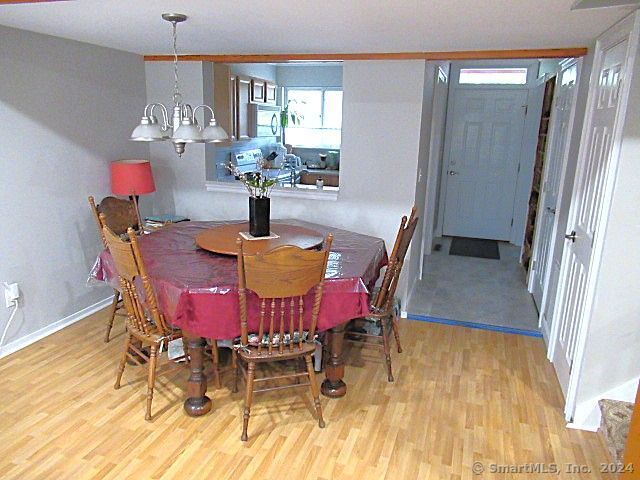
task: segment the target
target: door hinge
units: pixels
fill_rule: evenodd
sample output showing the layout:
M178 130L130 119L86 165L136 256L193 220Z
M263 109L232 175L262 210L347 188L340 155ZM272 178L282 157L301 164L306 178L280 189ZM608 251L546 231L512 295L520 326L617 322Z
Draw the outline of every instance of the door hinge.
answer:
M523 105L524 111L524 115L526 116L528 112L528 103L527 105Z
M514 220L512 217L510 224L511 228L513 226Z
M521 164L519 162L517 169L517 173L520 173L521 168Z
M531 262L531 266L530 268L532 271L535 270L536 266L536 260L532 260Z

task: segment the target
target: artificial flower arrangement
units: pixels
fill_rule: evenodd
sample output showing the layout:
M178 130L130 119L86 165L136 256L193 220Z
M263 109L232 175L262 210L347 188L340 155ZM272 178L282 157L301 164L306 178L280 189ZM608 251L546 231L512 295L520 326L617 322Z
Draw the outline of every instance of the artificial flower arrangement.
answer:
M231 174L244 185L249 193L250 197L261 198L269 198L272 190L277 182L277 178L280 172L275 175L275 177L271 178L263 173L266 168L266 159L259 159L256 163L256 170L252 172L241 172L237 166L230 163L225 165Z
M234 177L242 183L249 193L249 233L254 237L263 237L271 235L270 228L270 197L273 187L276 185L279 172L273 177L264 174L267 162L263 159L259 159L256 163L256 170L252 172L241 172L236 165L229 163L226 167Z

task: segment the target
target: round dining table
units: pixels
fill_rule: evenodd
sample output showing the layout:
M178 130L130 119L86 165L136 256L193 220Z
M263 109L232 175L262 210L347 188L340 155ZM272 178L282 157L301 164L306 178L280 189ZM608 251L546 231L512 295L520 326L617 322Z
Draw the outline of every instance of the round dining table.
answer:
M203 415L211 410L211 400L206 396L207 380L203 365L203 355L207 339L234 339L240 335L238 292L237 261L236 256L216 253L200 248L195 240L199 235L218 226L238 224L242 222L194 222L173 223L138 238L141 254L160 307L166 319L181 330L187 342L191 358L185 410L191 416ZM331 232L334 236L325 276L325 283L317 327L319 332L326 332L325 345L329 354L325 367L325 378L320 389L325 396L336 398L346 395L342 349L345 326L351 319L366 316L369 312L369 296L381 270L387 264L387 253L382 239L328 226L292 219L271 221L274 231L283 230L288 226L315 232L324 238ZM118 289L118 281L113 262L108 250L104 250L99 255L89 276ZM259 312L258 297L249 298L249 314Z

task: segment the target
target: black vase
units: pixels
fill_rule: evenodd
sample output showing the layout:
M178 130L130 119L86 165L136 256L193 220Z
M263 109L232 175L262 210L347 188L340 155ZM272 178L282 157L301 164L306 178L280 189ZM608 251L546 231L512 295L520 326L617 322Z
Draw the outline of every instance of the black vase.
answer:
M250 230L250 234L255 237L262 237L270 235L270 198L266 197L249 197L249 208Z

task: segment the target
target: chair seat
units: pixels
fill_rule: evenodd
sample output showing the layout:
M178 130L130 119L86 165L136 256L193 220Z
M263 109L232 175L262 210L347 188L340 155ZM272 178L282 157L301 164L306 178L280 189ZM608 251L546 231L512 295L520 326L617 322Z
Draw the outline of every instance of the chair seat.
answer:
M259 335L255 333L250 333L248 336L248 342L249 346L257 347L260 343L259 339ZM261 343L263 347L268 347L269 343L269 334L264 332ZM278 346L280 343L280 333L274 333L272 343L274 347ZM288 346L291 340L291 335L285 332L284 339L284 345ZM303 343L307 341L309 332L307 330L303 330L302 339ZM293 335L293 341L294 345L298 343L299 339L299 335L296 330ZM240 337L234 339L234 345L240 345ZM316 334L313 339L317 338Z
M236 349L238 354L244 361L258 362L256 363L290 359L314 353L316 348L315 342L303 342L300 349L297 343L293 345L292 350L287 346L281 354L275 346L273 349L271 354L269 354L268 347L263 347L259 353L257 346L240 347Z

